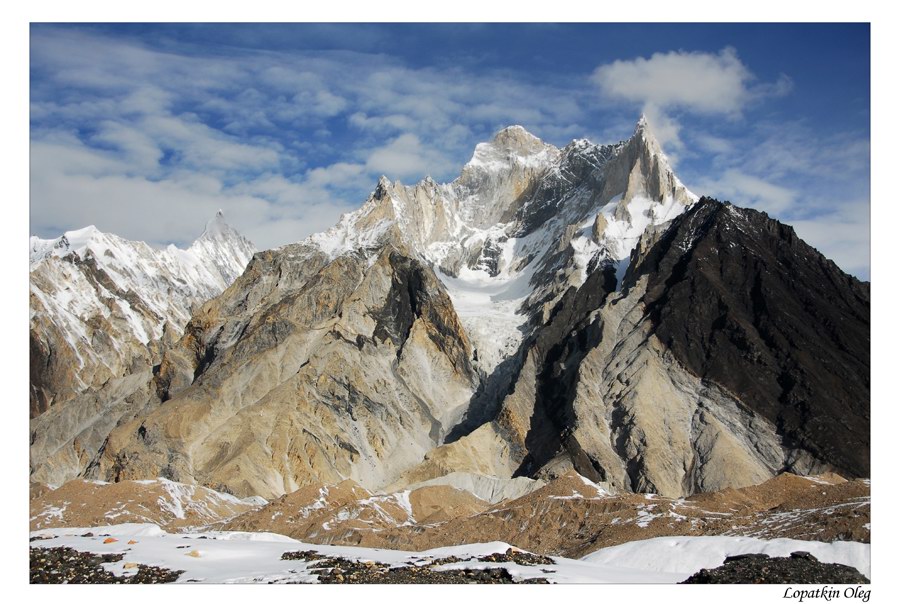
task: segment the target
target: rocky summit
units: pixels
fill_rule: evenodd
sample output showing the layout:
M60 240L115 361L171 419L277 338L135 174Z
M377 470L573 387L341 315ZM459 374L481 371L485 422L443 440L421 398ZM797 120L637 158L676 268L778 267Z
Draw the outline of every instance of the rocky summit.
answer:
M381 178L365 203L330 229L294 244L258 253L217 216L190 250L156 250L87 228L53 241L32 240L32 408L30 461L32 482L55 486L79 479L73 494L34 513L44 524L77 493L110 488L83 480L135 485L151 480L167 502L175 484L213 490L179 496L223 508L213 516L233 530L274 531L310 540L422 549L485 533L542 552L579 552L640 537L627 515L642 510L646 517L691 518L692 535L727 531L711 520L719 511L695 515L707 496L778 483L782 476L841 475L847 514L832 539L868 537L854 502L869 472L869 286L848 275L767 214L692 194L677 177L643 118L629 139L607 146L579 139L560 149L513 125L478 146L456 180L442 185L429 178L411 186ZM803 538L821 503L783 520ZM142 508L121 509L174 527L182 525ZM564 524L582 527L555 540L548 536ZM748 520L772 509L746 508Z

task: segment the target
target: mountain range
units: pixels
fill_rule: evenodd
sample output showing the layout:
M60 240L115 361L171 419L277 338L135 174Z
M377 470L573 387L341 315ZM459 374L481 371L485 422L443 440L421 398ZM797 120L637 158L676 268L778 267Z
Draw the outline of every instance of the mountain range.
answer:
M762 213L693 194L680 181L643 118L629 139L609 146L578 139L560 149L513 125L478 146L458 178L444 185L427 178L411 187L382 177L365 203L329 230L292 245L260 252L217 216L189 250L158 250L88 228L51 241L31 239L31 480L56 485L77 478L111 481L161 479L208 487L234 496L272 498L351 480L371 496L441 483L484 495L488 481L498 500L525 495L526 486L578 475L609 492L648 493L673 498L760 484L785 471L803 475L834 472L851 479L869 476L869 285L845 273L784 225Z

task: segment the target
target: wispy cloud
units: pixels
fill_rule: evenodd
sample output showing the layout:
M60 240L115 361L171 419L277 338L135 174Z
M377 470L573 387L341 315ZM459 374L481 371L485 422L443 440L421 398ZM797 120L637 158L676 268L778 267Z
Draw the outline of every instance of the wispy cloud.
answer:
M800 237L817 248L844 270L866 280L870 279L870 243L871 239L870 206L868 198L860 198L834 204L826 208L825 212L811 218L794 220L790 222Z
M382 146L369 151L365 166L372 172L395 175L400 178L415 177L422 174L445 174L453 164L444 155L432 148L426 147L415 134L407 133L399 136Z
M728 169L717 178L700 181L698 185L705 191L720 198L739 200L740 205L768 211L774 214L781 214L792 208L798 197L797 191L773 183L762 178L745 173L737 169Z
M696 192L760 210L794 226L798 234L845 270L867 279L869 274L869 142L863 136L846 133L819 133L800 122L760 122L743 129L742 134L726 140L713 135L691 134L688 142L706 152L683 177Z
M178 37L114 35L112 28L41 26L31 27L31 219L34 234L56 237L60 230L96 223L99 228L154 243L189 243L217 209L224 209L228 220L263 248L292 242L333 224L341 213L359 206L381 174L410 183L429 175L444 182L453 178L476 146L500 128L516 122L557 145L582 136L609 143L628 136L640 111L644 111L684 180L692 189L763 209L783 219L800 221L811 237L824 237L843 215L840 204L868 198L868 133L821 131L775 119L759 119L761 109L792 90L787 76L761 81L734 48L705 52L671 51L591 64L561 74L511 62L490 67L475 55L430 63L396 56L382 27L319 26L304 30L316 41L304 50L291 43L291 27L230 28L226 45L208 45L179 41ZM212 26L183 26L211 40ZM360 36L345 40L351 30Z
M196 225L194 214L222 208L238 228L256 234L258 246L268 247L294 241L333 222L348 206L359 204L381 174L411 182L430 175L440 179L452 178L476 143L508 123L519 122L536 132L584 134L576 122L585 114L572 90L522 81L513 74L406 66L388 55L341 51L279 53L248 50L237 53L204 53L193 48L180 53L149 48L137 42L65 28L40 28L32 34L33 98L32 220L36 231L49 235L62 224L103 223L98 226L129 237L186 243L194 230L171 227L160 215L152 213L139 223L116 219L81 194L67 195L75 177L88 180L86 189L113 204L131 204L157 191L182 205L181 219ZM290 229L268 225L299 217L303 219ZM285 216L284 206L297 205L296 216ZM209 185L198 191L189 174Z

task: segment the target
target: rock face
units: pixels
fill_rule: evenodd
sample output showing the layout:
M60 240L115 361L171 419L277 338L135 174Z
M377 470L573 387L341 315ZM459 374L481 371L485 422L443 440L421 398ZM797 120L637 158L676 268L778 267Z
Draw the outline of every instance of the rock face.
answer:
M159 359L148 361L32 421L31 479L57 484L78 476L113 481L162 477L246 496L274 497L349 480L373 494L430 486L462 488L494 502L531 491L534 484L572 472L613 489L677 497L757 484L786 469L801 473L838 470L851 477L868 476L868 290L766 215L695 197L678 180L643 120L629 140L600 147L580 139L560 150L513 126L479 146L457 180L445 185L427 179L412 187L382 179L366 203L329 230L299 243L257 254L229 288L194 311L182 334L171 333L159 342Z
M204 305L187 326L185 335L167 351L151 378L150 392L131 400L145 409L136 415L126 403L116 427L101 440L72 433L56 435L41 451L67 451L89 439L96 452L87 473L114 481L155 476L216 486L242 496L277 496L312 482L327 483L350 477L369 489L393 482L401 470L419 461L461 417L473 392L476 377L470 363L471 349L443 287L430 268L393 246L385 246L375 258L347 254L331 260L323 254L296 246L257 255L245 272L222 296ZM52 458L42 461L35 478L56 483L80 469ZM37 439L47 438L46 431L37 431Z
M31 375L30 414L34 417L87 391L95 390L110 380L159 362L159 339L179 335L196 306L222 292L243 270L255 251L253 245L226 224L221 213L208 223L204 233L185 251L172 246L161 251L141 242L128 241L92 227L68 232L53 241L31 237L30 261L30 367Z
M869 476L870 327L869 286L848 275L796 236L792 228L769 219L766 215L706 200L672 225L630 276L632 282L647 276L646 304L656 337L690 373L730 391L747 409L776 426L786 448L791 451L785 460L786 469L803 473L821 471L829 467L849 476Z
M854 477L869 475L869 329L868 286L847 275L794 235L793 230L757 212L703 199L674 221L663 233L650 230L634 252L622 285L617 285L610 268L593 272L579 289L571 288L553 310L553 318L535 333L524 364L493 422L522 461L515 474L530 476L574 468L583 475L629 491L658 493L673 497L760 483L783 469L803 473L836 470Z

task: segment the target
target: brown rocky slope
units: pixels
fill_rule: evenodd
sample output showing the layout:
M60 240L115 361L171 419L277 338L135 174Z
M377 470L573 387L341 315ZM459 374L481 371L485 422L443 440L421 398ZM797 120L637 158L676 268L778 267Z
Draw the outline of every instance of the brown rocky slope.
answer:
M658 496L614 492L571 471L528 494L492 505L464 491L447 486L430 486L377 495L348 480L329 486L306 486L266 504L257 500L244 501L206 489L159 480L102 484L75 480L56 490L33 489L31 529L65 526L89 527L128 522L151 522L172 531L214 529L280 533L308 543L360 546L418 551L430 548L479 542L502 541L536 553L578 558L598 549L653 537L721 535L823 541L870 541L869 481L848 481L836 475L805 477L783 474L760 485L674 499Z

